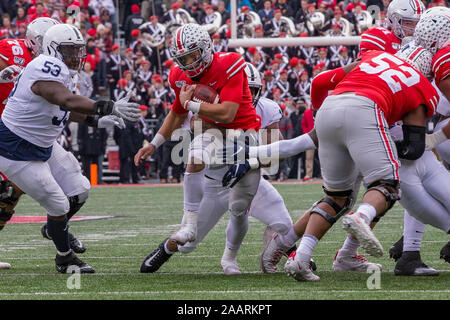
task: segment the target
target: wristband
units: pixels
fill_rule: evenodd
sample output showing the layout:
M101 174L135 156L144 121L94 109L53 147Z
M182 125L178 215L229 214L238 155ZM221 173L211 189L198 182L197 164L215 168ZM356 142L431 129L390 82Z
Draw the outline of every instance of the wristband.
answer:
M184 109L191 111L194 113L198 113L200 110L200 104L202 103L191 101L193 100L187 100L184 104Z
M98 123L99 117L97 116L95 116L87 115L84 124L85 124L92 127L98 127Z
M163 144L166 140L161 134L157 133L150 143L151 144L156 148L154 149L156 149Z
M249 160L248 158L248 162L249 164L251 169L256 169L260 168L260 163L258 159L254 158L250 158Z
M94 103L94 110L96 114L102 116L106 115L110 115L113 111L114 102L110 100L99 100Z

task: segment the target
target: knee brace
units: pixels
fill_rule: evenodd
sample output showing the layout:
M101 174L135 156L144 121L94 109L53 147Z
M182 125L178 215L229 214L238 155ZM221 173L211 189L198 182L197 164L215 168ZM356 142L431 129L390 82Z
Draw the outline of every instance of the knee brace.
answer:
M329 222L331 226L342 216L347 213L347 212L351 207L353 196L353 190L337 191L330 191L324 188L323 188L325 193L329 196L322 199L313 204L312 211L311 209L311 214L315 213L320 215ZM331 216L324 210L318 207L318 203L324 202L332 207L336 214L335 216ZM343 207L339 206L331 197L344 197L347 199Z
M67 214L69 218L76 214L81 208L84 204L87 199L89 194L89 189L81 194L69 197L68 198L70 206L69 212Z
M20 190L16 190L14 186L8 181L2 180L0 183L0 230L2 230L6 224L11 218L15 212L14 209L22 193Z
M391 209L397 200L400 200L401 196L401 192L399 182L398 180L388 179L380 179L368 185L366 193L372 190L376 190L383 194L386 199L386 208L384 212L380 215L373 219L374 222L378 222L381 217L389 210Z

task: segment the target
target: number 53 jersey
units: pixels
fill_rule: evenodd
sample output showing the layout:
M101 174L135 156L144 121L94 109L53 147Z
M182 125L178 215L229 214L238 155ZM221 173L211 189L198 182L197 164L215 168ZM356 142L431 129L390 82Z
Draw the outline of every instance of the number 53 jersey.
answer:
M60 59L42 54L31 61L21 73L14 87L9 96L2 118L3 123L8 129L21 138L33 144L43 148L50 148L64 127L69 117L69 112L56 105L52 104L40 96L34 94L31 88L36 81L43 81L60 82L70 90L73 86L72 78L66 65Z
M386 120L389 125L401 120L405 114L415 109L421 104L426 106L427 110L427 117L431 117L436 110L439 100L439 95L435 89L427 78L405 61L389 53L378 51L372 51L363 55L360 63L349 73L344 78L330 95L336 95L347 92L353 92L357 95L363 96L370 99L378 105L383 112Z

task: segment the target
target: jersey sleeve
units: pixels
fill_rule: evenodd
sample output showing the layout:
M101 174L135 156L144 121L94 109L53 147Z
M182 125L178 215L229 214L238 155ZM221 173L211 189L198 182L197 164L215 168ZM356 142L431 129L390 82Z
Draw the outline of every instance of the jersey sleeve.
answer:
M235 53L231 53L230 55L225 57L224 60L226 71L225 70L226 81L228 81L238 73L245 68L246 64L245 63L244 57L239 54Z
M30 85L37 81L52 81L59 82L66 86L70 90L72 87L72 79L70 75L69 70L65 64L61 61L53 57L47 56L42 55L35 59L28 65L27 70L27 76L30 80Z
M436 112L439 102L440 98L438 93L434 87L430 84L428 82L429 86L427 86L426 91L422 91L427 93L426 94L426 101L427 101L426 105L427 109L427 113L426 117L429 118Z
M450 47L448 46L438 51L433 58L432 64L432 68L436 83L439 84L439 82L449 76L450 72Z
M169 83L170 86L175 93L175 99L171 107L170 107L173 112L177 114L186 114L188 111L182 107L179 98L180 89L182 89L177 86L177 75L179 70L177 68L173 67L170 71L168 79Z
M220 63L222 66L221 70L223 70L225 77L225 82L223 87L220 93L220 101L230 101L235 102L240 104L244 93L244 77L245 61L241 54L235 53L224 53L223 56L218 55L221 59Z
M318 110L327 96L328 96L329 92L335 89L339 82L345 77L345 73L342 67L339 68L323 72L319 74L312 80L310 93L311 97L311 102L313 109Z

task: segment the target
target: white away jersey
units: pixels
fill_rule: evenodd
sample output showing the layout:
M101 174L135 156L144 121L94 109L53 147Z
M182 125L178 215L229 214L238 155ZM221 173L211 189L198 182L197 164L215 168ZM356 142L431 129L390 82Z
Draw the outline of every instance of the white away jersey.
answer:
M446 116L450 116L450 103L446 97L440 90L437 86L434 80L433 81L432 83L439 95L439 102L436 111L440 114Z
M261 117L261 129L267 128L270 125L276 122L279 122L282 117L282 111L278 104L272 100L262 97L261 97L258 102L256 109L257 114Z
M39 147L48 148L53 145L53 143L61 132L69 116L69 111L63 109L56 105L50 103L40 96L35 95L31 89L32 85L38 81L54 81L59 82L66 86L70 91L73 87L72 79L66 65L60 60L54 57L41 54L27 65L20 75L8 99L2 118L3 122L8 129L21 138Z

